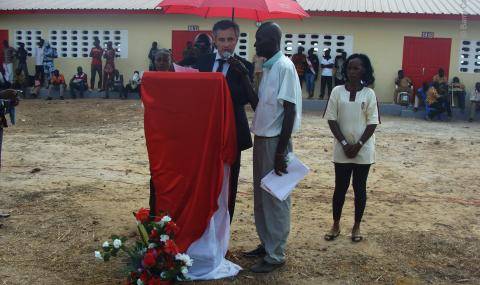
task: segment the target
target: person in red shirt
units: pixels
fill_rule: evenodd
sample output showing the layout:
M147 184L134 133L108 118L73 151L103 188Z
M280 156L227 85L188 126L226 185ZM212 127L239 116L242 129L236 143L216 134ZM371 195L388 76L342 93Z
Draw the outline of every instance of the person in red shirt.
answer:
M53 89L58 90L59 90L60 98L61 100L65 100L63 94L66 87L65 79L64 78L63 74L60 74L58 69L57 69L52 72L52 73L48 90L47 96L47 100L52 100L51 93Z
M100 42L97 37L96 39L95 37L94 46L90 52L90 57L92 57L91 68L91 76L90 87L93 91L95 84L96 73L98 73L99 79L98 84L98 88L101 89L102 85L102 58L104 51L100 46Z
M83 99L83 93L88 89L87 78L87 74L83 72L83 70L81 66L77 67L77 73L75 74L74 75L70 81L70 93L72 98L75 99L76 95L75 91L79 91L81 99L82 97Z
M113 74L115 69L115 65L114 61L116 56L116 52L111 41L110 40L107 44L107 48L105 51L103 56L106 60L106 61L103 72L103 86L102 91L109 87L112 83Z

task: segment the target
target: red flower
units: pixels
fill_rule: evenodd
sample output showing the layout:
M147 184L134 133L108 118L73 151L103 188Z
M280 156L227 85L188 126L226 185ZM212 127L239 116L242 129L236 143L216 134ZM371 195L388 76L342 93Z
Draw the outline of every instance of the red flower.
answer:
M165 244L165 252L168 254L175 255L179 253L179 250L177 246L173 240L167 240Z
M135 214L136 220L142 223L145 223L149 221L149 213L150 213L149 209L143 208L142 208Z
M161 279L157 277L153 277L147 284L148 285L162 285L162 281Z
M140 280L145 283L147 280L148 282L149 277L147 272L145 270L140 276Z
M168 222L165 228L166 233L172 235L174 235L178 233L179 229L179 228L174 222L170 221L171 222Z
M157 230L158 229L153 229L150 234L150 239L155 240L153 239L157 239L159 238L159 234Z
M153 252L147 252L144 257L143 260L144 266L147 267L152 267L156 264L156 260L155 256Z

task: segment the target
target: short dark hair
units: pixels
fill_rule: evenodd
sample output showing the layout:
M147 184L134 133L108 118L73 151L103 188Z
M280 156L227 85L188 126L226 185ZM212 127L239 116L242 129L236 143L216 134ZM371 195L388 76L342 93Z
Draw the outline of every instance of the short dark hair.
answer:
M354 59L360 59L365 70L365 74L363 75L362 82L363 86L369 86L375 83L374 71L371 62L368 56L364 54L360 54L356 53L349 56L345 62L343 68L342 72L347 81L348 81L348 77L347 68L350 61Z
M221 30L226 30L232 28L233 28L237 37L239 36L240 32L240 30L238 24L230 20L222 20L215 23L212 30L214 35L216 35L217 32Z

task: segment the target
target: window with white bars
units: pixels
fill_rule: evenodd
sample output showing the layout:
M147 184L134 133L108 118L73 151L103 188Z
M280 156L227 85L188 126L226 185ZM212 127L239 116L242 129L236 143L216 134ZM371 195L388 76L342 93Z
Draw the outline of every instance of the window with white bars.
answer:
M480 40L462 40L460 47L459 56L459 71L462 73L480 73Z
M42 37L42 31L34 29L28 29L24 30L16 30L13 45L14 49L19 47L19 43L24 43L24 44L29 56L33 56L35 52L35 48L37 47L37 44Z
M114 48L117 52L116 56L120 58L128 58L128 30L101 30L93 29L89 30L83 29L60 29L58 30L49 30L49 38L51 46L57 49L58 56L62 58L87 58L94 43L95 38L99 39L102 47L106 48L107 42L111 41Z
M320 58L322 53L325 48L330 48L333 56L344 51L347 53L347 56L353 53L353 36L349 35L321 34L287 34L289 33L283 35L282 44L282 50L286 55L290 56L297 53L298 47L303 46L305 49L305 54L312 47Z
M248 44L248 34L246 33L240 33L237 45L235 51L236 54L243 58L247 60L251 60L249 59Z

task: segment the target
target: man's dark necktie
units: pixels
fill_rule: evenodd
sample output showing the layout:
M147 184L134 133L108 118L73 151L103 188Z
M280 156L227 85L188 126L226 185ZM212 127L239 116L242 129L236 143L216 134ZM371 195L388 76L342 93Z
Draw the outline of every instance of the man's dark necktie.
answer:
M219 62L216 72L223 72L223 68L224 64L226 61L225 59L218 59L217 61Z

